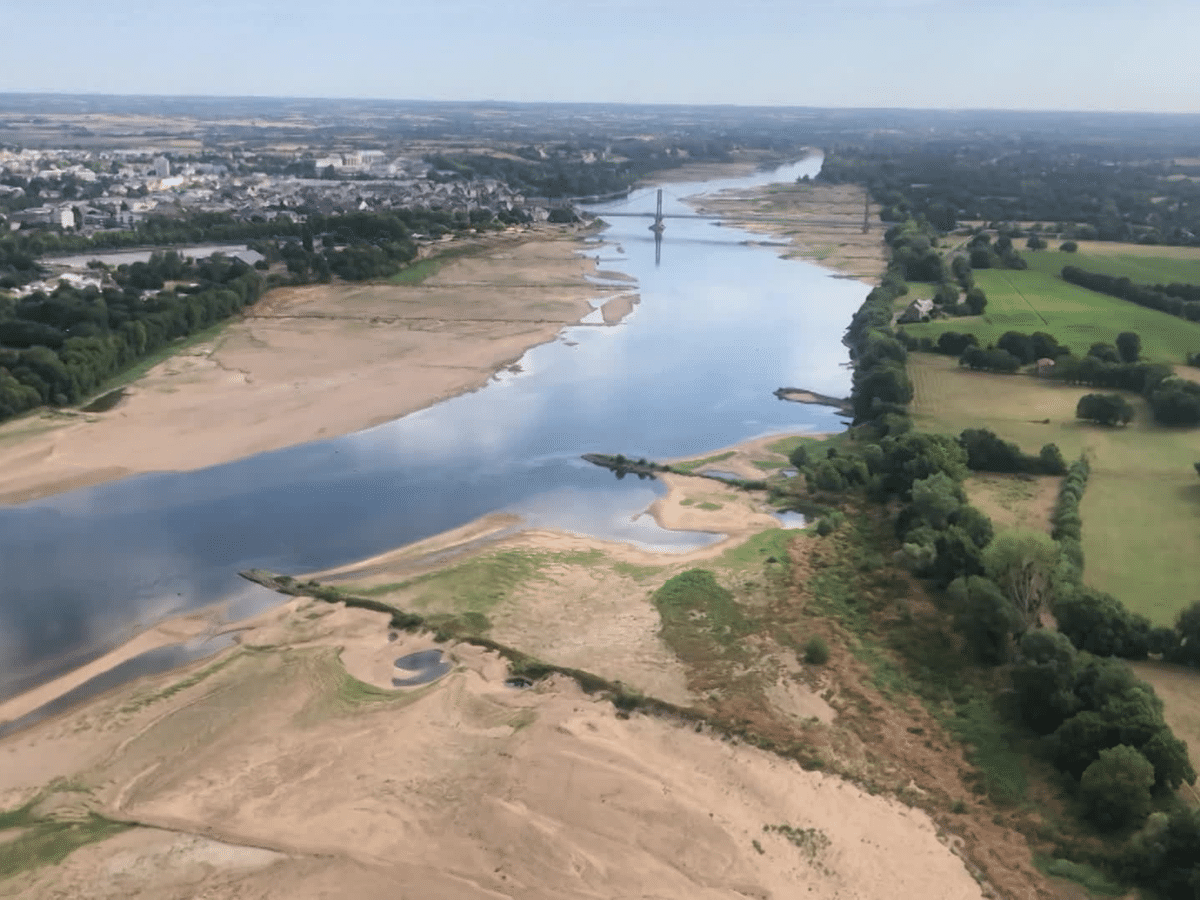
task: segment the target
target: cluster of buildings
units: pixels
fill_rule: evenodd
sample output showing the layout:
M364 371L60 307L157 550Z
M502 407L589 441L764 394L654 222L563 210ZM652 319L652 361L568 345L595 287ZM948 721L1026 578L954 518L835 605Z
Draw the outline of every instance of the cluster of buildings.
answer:
M450 180L430 178L430 166L418 157L390 157L382 151L364 150L334 154L296 153L291 165L281 166L277 155L260 158L242 152L179 154L149 148L129 150L0 150L0 233L28 228L66 229L87 233L99 229L131 228L150 216L176 216L197 212L223 213L244 219L290 215L420 207L467 213L485 209L496 215L520 211L533 220L545 219L549 212L496 179Z

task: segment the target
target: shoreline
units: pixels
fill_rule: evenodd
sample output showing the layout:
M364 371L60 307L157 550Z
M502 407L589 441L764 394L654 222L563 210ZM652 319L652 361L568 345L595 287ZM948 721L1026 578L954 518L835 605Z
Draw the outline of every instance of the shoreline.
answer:
M342 581L357 575L369 578L395 576L397 571L426 572L437 568L437 564L420 566L422 556L459 558L473 546L547 546L603 549L634 565L682 563L706 559L724 552L729 546L767 528L780 527L777 518L759 509L726 509L723 500L700 499L698 503L721 507L721 511L688 506L688 491L729 492L719 482L687 475L660 475L667 487L667 495L655 499L643 514L650 515L662 529L721 534L725 537L703 548L680 553L650 550L635 546L546 529L523 528L502 514L494 513L450 531L343 566L312 574ZM178 645L182 641L167 641L150 646L154 638L145 638L146 646L137 643L159 629L157 625L81 668L70 670L51 681L0 703L0 725L4 725L4 714L11 709L23 709L32 702L31 694L46 698L24 714L35 711L123 662L151 649ZM589 284L583 274L598 278L596 258L578 253L580 235L576 232L568 242L572 250L567 258L579 269L575 291L609 296L600 310L606 324L618 323L633 303L628 292L613 294L612 289ZM730 470L748 479L766 478L772 473L753 467L748 457L764 451L767 445L798 433L820 438L824 435L798 431L762 435L704 455L727 456L715 467ZM472 386L461 388L446 396L436 396L417 408L429 406L455 395L479 388L514 359L507 359ZM533 346L552 339L572 321L553 326L549 335L521 350L516 359ZM479 260L475 255L450 262L438 275L443 277L457 266ZM526 238L517 245L563 242L561 237L550 239ZM618 303L621 314L610 322L604 313L612 303ZM6 461L3 446L4 430L0 427L0 466ZM8 501L4 481L0 478L0 503ZM585 299L577 302L587 307L578 318L594 311ZM390 416L358 427L369 427L399 416ZM223 633L238 629L233 623L223 623ZM722 214L732 224L737 224L736 215ZM664 462L692 461L694 456ZM127 401L113 408L118 415ZM304 291L305 287L277 290ZM308 439L333 436L323 433ZM259 304L267 303L270 293ZM268 304L267 315L274 309Z
M282 573L335 585L350 583L360 586L416 578L480 553L509 549L589 551L598 550L625 564L660 566L691 564L715 557L759 532L783 526L755 495L736 491L720 482L698 475L655 473L668 489L644 510L664 530L718 534L722 537L705 547L679 552L649 549L638 545L536 526L524 526L516 514L491 513L453 529L345 565L307 573ZM291 599L282 593L278 604L242 620L224 620L219 605L176 616L156 624L87 663L0 702L0 729L40 710L121 665L145 653L245 631ZM772 455L769 445L796 435L823 439L827 434L797 431L761 435L703 455L723 457L709 465L753 480L770 476L753 465L752 458ZM164 671L182 670L237 648L221 647ZM48 718L66 715L110 692L107 688ZM675 464L697 460L695 455L666 461ZM46 721L40 717L29 726Z
M546 343L599 308L604 325L620 323L637 301L611 287L588 281L598 273L595 257L582 252L586 229L542 229L515 235L495 235L470 253L455 256L418 286L375 282L276 288L210 339L184 347L126 385L121 400L103 413L43 408L0 425L0 505L15 505L140 474L197 470L267 452L371 428L482 387L534 347ZM486 324L462 313L491 303ZM345 359L356 359L353 371L347 371Z

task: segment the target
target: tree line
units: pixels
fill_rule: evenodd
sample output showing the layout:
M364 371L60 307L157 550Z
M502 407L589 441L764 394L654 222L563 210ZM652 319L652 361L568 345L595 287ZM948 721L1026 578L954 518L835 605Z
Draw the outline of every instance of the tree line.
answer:
M1133 332L1121 332L1112 343L1095 342L1084 357L1077 357L1051 335L1040 331L1030 334L1014 331L1007 332L991 346L983 348L974 334L948 331L934 339L927 337L917 338L900 329L895 337L905 349L959 356L959 364L970 369L1012 374L1022 367L1046 358L1054 362L1048 376L1066 383L1138 393L1145 397L1156 424L1184 427L1200 425L1200 384L1177 377L1168 365L1141 361L1141 337ZM1091 394L1081 399L1076 416L1107 424L1122 424L1133 419L1133 410L1126 399L1110 394Z
M144 298L141 290L132 284L129 271L120 273L126 287L78 290L62 284L49 295L39 291L19 300L0 301L0 420L42 405L62 406L77 403L119 372L174 341L224 320L259 299L266 280L243 261L217 256L183 267L181 274L197 280L190 288L160 291ZM156 271L160 261L146 268Z
M917 576L928 579L978 665L999 667L1018 700L1014 707L1048 761L1061 771L1080 811L1100 830L1134 830L1115 856L1094 860L1111 872L1174 897L1193 896L1180 887L1200 882L1200 856L1187 857L1188 848L1200 850L1200 819L1171 797L1175 787L1196 780L1185 746L1163 720L1161 701L1115 657L1142 658L1155 652L1177 661L1200 660L1200 605L1185 611L1175 629L1154 628L1109 596L1084 586L1079 504L1089 472L1084 458L1068 467L1054 444L1031 456L986 429L966 429L958 438L914 432L905 407L912 393L900 376L907 347L890 328L890 314L900 283L890 271L857 312L846 335L856 362L852 440L818 452L803 444L790 458L816 499L851 491L895 509L894 526L900 560ZM989 518L968 502L962 482L970 471L1066 472L1053 516L1054 534L1013 529L997 531ZM1051 336L1011 334L1003 351L1015 359L1072 358ZM1133 368L1147 364L1105 361L1090 355L1095 365ZM1046 612L1059 617L1060 633L1042 626ZM1114 353L1132 355L1136 343L1125 339ZM955 349L977 346L973 338L959 337Z
M1061 277L1066 281L1106 295L1113 296L1152 309L1192 321L1200 321L1200 285L1174 283L1167 285L1158 284L1151 286L1136 284L1126 277L1118 277L1089 272L1078 267L1068 265L1061 270Z

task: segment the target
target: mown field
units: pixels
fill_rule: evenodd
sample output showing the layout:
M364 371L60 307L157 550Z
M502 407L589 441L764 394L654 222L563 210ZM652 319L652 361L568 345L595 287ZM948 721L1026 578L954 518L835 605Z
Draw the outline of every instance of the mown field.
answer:
M1070 460L1086 450L1092 458L1092 477L1082 505L1087 582L1120 598L1129 607L1162 624L1172 623L1178 611L1200 597L1195 580L1195 565L1200 556L1200 483L1192 464L1200 458L1200 430L1170 430L1153 425L1141 397L1128 396L1138 412L1135 421L1125 428L1107 428L1080 423L1073 416L1079 397L1091 391L1022 375L1003 375L962 371L952 358L912 353L908 364L915 391L912 412L921 430L957 434L967 427L986 427L1035 454L1044 443L1056 442Z
M1065 253L1056 249L1023 253L1030 266L1027 270L975 270L975 281L988 295L988 305L983 316L947 319L929 323L903 326L911 335L935 337L946 331L973 332L983 346L994 342L1008 330L1048 332L1081 356L1094 342L1112 342L1120 331L1135 331L1142 337L1143 355L1150 360L1182 364L1188 353L1200 351L1200 325L1145 308L1062 281L1060 272L1067 265L1148 284L1177 282L1200 283L1200 248L1082 242L1078 253ZM900 309L914 298L932 296L933 285L910 285L910 295L898 301Z
M1059 277L1063 266L1072 265L1087 271L1118 277L1126 277L1135 282L1145 284L1200 283L1200 248L1170 248L1176 250L1192 250L1196 252L1190 257L1172 257L1152 255L1134 251L1132 247L1142 250L1151 249L1158 251L1164 248L1148 248L1137 245L1115 245L1124 248L1124 252L1103 252L1091 249L1074 253L1049 250L1022 253L1031 270Z
M1078 355L1084 355L1094 342L1112 343L1121 331L1135 331L1141 336L1143 356L1154 361L1184 363L1187 353L1200 351L1200 325L1064 282L1060 277L1031 269L1022 271L1004 270L976 270L975 283L987 293L988 305L983 315L938 320L933 322L903 326L910 335L935 337L946 331L972 332L983 346L993 343L1007 331L1048 332Z

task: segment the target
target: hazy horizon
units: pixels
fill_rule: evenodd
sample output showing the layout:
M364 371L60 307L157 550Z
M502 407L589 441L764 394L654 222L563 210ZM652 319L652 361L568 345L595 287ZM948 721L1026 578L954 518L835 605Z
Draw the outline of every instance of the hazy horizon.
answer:
M147 96L248 97L522 103L596 103L874 109L1198 113L1200 63L1180 45L1179 36L1200 30L1200 5L1183 0L1013 1L1003 6L968 0L814 0L800 10L788 0L745 0L736 6L711 0L640 2L629 0L518 0L505 4L458 0L420 6L371 0L346 0L337 7L300 0L281 8L267 0L210 0L198 16L167 2L96 5L87 0L53 0L8 10L9 32L26 36L9 47L0 92ZM69 40L70 51L55 52L48 38Z

